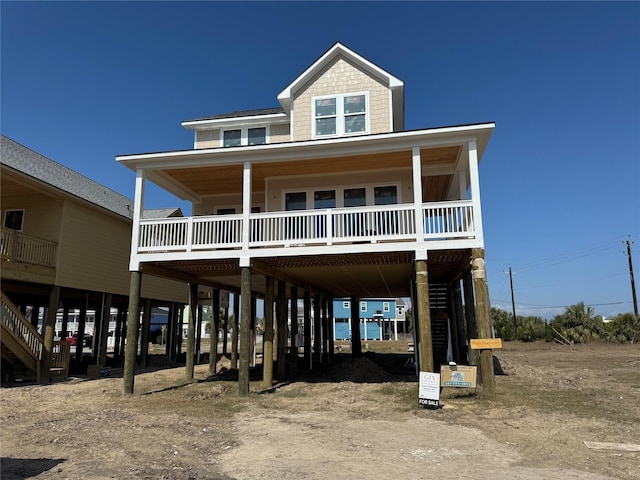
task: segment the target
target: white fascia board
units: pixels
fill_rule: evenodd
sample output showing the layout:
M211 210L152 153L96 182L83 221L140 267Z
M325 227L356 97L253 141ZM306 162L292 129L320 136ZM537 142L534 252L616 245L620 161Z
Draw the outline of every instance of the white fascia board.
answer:
M117 156L116 160L134 171L138 168L154 169L187 168L203 166L226 165L236 165L248 160L255 163L275 161L300 160L336 156L384 152L404 149L460 145L471 140L477 140L479 146L486 146L494 127L493 123L466 126L446 127L433 129L360 136L250 146L201 149ZM483 149L479 148L479 157Z
M182 122L181 125L188 130L208 130L216 128L226 128L236 126L240 127L242 126L253 125L260 126L270 124L268 125L283 123L287 123L289 120L288 116L284 113L279 114L259 115L206 120L188 121Z
M281 92L277 97L278 100L286 111L289 111L293 92L315 74L316 71L322 68L336 56L341 53L348 57L364 69L385 83L389 88L402 90L404 85L402 81L338 42L310 66Z

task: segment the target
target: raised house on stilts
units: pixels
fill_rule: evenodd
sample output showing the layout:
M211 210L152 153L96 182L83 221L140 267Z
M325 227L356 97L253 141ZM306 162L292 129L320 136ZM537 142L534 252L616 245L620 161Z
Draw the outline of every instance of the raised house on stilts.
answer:
M277 94L278 107L220 114L182 122L183 127L194 132L194 149L118 156L116 160L136 173L135 197L130 268L132 275L130 298L135 302L137 283L143 275L165 276L190 283L194 308L199 284L212 288L214 306L220 290L240 293L239 392L247 394L254 298L265 298L265 359L276 357L278 379L287 375L287 345L299 338L304 355L291 358L292 369L299 361L312 367L329 359L333 350L330 328L334 298L349 298L354 311L351 317L357 323L359 299L410 297L415 322L417 358L420 371L435 371L446 358L446 335L450 335L454 359L459 362L478 361L469 357L468 338L490 337L488 296L484 266L484 246L478 167L494 128L494 122L406 130L404 126L404 82L338 42ZM192 216L183 218L143 219L146 181L150 181L192 204ZM287 332L289 312L296 319L301 299L305 322L300 332L296 321ZM133 391L133 370L125 368L125 391ZM265 382L272 382L272 361L264 361ZM352 337L354 355L361 353L357 326ZM275 323L278 334L276 352L272 352ZM434 340L444 334L445 342Z

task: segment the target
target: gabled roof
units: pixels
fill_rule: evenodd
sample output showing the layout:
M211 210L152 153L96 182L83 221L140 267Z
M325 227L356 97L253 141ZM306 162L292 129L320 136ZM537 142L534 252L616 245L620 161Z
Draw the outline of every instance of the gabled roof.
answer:
M403 109L403 92L404 84L401 80L387 72L345 46L338 42L326 52L291 83L279 94L277 98L286 112L289 113L291 109L291 102L296 90L300 88L320 70L339 56L342 56L348 60L361 68L390 88L393 96L394 110ZM395 119L394 122L401 121L397 130L403 128L402 119Z
M175 217L184 217L182 210L179 208L165 208L163 209L147 209L143 211L143 218L146 219L168 218Z

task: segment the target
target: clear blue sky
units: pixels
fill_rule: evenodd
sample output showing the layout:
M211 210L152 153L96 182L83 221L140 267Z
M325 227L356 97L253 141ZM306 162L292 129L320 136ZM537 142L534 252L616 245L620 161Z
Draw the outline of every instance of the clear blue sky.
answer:
M133 197L134 174L114 161L115 155L192 148L193 134L180 127L183 120L230 111L278 106L276 94L337 41L341 42L405 82L406 129L496 121L496 129L480 167L487 266L492 305L511 310L508 268L513 267L517 315L535 314L549 318L581 300L606 316L632 310L628 265L623 241L632 236L637 277L640 285L640 123L640 3L604 2L529 3L331 2L234 2L1 2L1 133L129 197ZM149 189L145 208L180 206L189 213L190 207L156 188Z

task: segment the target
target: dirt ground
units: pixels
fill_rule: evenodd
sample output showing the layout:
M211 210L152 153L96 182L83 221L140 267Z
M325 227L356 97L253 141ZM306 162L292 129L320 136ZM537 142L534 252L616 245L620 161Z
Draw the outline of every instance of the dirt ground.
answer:
M20 385L0 389L1 444L1 479L12 479L386 479L640 479L640 453L623 449L640 445L640 345L577 345L505 343L504 348L494 352L505 375L496 376L497 400L487 403L475 390L446 388L441 393L442 409L430 410L417 406L418 384L407 363L408 355L372 354L356 359L341 354L326 371L264 391L260 379L252 381L250 397L239 398L233 370L207 380L207 365L196 365L196 383L184 383L184 367L172 367L165 357L157 356L152 363L170 368L150 368L136 375L134 396L122 395L123 381L117 374L104 378L74 377L45 386ZM587 448L583 441L623 444L611 450Z

